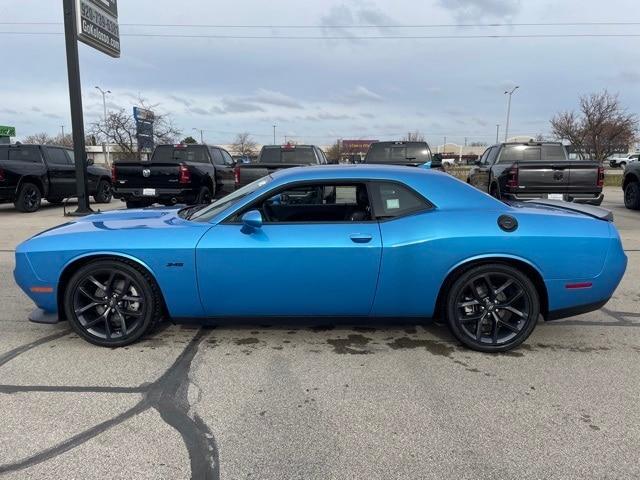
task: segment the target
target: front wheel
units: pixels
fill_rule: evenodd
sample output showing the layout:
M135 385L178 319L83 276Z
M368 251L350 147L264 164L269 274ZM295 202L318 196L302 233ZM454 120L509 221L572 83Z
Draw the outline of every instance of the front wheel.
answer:
M471 349L484 352L502 352L510 350L518 346L527 339L535 327L540 313L539 298L537 291L530 279L517 269L504 264L489 264L472 268L463 273L451 286L446 302L447 321L452 332L457 339Z
M154 281L149 275L128 262L116 260L100 260L88 264L81 268L72 276L64 295L66 317L77 334L91 343L107 347L119 347L133 343L149 331L161 315L161 304L158 290Z
M42 194L37 185L29 182L24 182L18 192L14 205L19 212L30 213L37 211L41 206Z
M212 198L212 194L208 187L202 187L199 191L197 196L195 202L198 205L207 205L211 203Z
M625 207L632 210L640 210L640 182L629 182L626 186L624 190L624 199Z
M624 170L626 167L626 162L620 162L620 165L619 163L620 168Z

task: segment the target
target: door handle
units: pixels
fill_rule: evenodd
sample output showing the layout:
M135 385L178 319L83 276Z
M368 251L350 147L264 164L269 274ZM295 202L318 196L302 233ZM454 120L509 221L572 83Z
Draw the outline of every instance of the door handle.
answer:
M371 241L372 240L372 236L368 234L352 234L351 233L350 238L354 243L367 243Z

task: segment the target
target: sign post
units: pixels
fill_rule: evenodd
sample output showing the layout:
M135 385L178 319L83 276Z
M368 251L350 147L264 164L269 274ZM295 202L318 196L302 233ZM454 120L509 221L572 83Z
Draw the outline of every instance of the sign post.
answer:
M142 150L153 150L154 146L154 125L155 115L153 111L134 106L133 110L134 118L136 125L136 132L138 152L139 159L142 160Z
M15 127L9 126L1 126L0 124L0 144L9 144L10 142L10 138L16 136L16 132Z
M63 0L65 36L69 90L74 150L78 204L77 210L70 215L79 216L89 214L93 212L89 205L87 174L87 163L85 141L78 48L78 40L99 50L113 57L120 57L120 46L117 19L117 0Z

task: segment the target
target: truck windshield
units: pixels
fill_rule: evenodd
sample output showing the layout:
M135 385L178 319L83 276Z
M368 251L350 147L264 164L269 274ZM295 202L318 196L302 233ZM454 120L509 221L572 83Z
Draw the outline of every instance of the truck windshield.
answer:
M245 197L267 184L272 180L272 176L266 176L255 181L216 201L210 205L194 212L187 216L188 221L189 220L200 222L207 222L226 209L232 206Z
M207 147L200 145L177 146L169 145L160 145L155 149L151 159L152 163L178 163L185 162L208 163L207 154Z
M275 163L298 164L311 164L316 163L316 159L312 147L307 147L293 146L289 148L273 147L265 147L261 153L259 163Z
M387 164L392 163L426 163L431 161L431 156L430 151L426 143L418 142L393 144L375 143L371 145L367 154L366 159L366 163L383 163Z

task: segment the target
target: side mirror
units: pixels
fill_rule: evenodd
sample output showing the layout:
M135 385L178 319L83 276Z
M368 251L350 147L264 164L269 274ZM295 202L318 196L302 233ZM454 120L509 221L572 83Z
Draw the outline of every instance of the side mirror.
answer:
M482 163L481 159L476 159L474 162L475 165L477 166L481 166L482 164Z
M243 230L245 233L249 233L253 231L261 228L263 224L262 215L258 210L252 210L247 212L242 216Z
M438 153L432 155L431 168L442 168L442 163L443 165L442 159L442 155Z
M94 159L92 158L87 158L87 165L89 166L94 165Z

